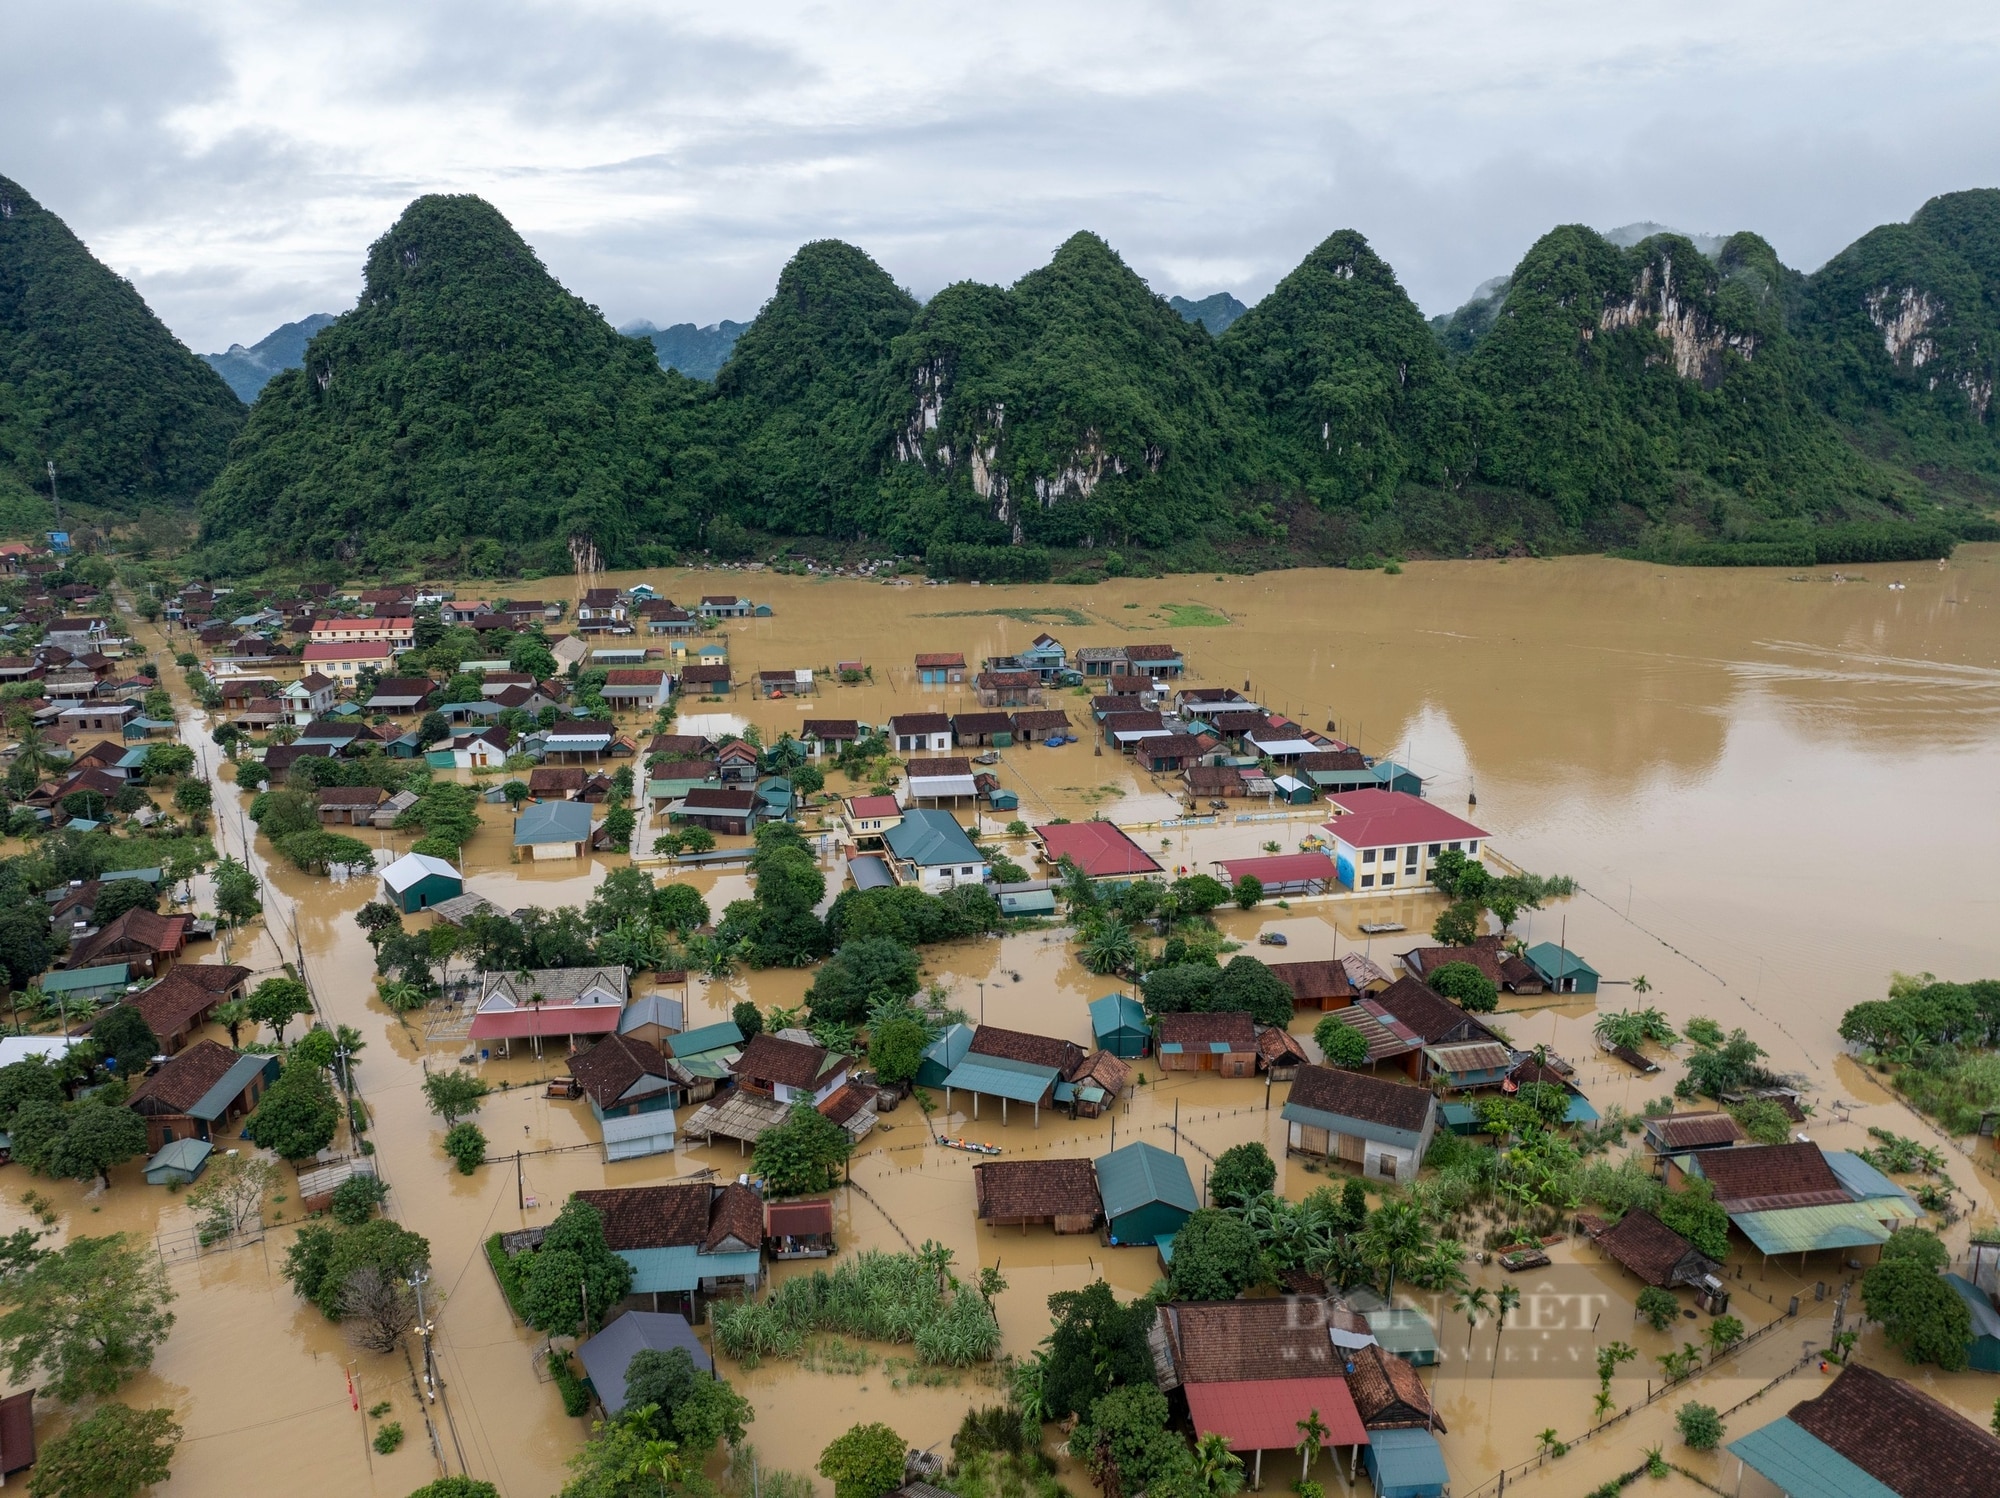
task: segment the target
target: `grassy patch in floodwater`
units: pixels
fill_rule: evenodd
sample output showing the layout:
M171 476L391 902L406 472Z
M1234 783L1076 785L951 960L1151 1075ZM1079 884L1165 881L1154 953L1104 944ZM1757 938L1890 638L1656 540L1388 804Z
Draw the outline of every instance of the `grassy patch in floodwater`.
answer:
M1076 796L1083 805L1094 807L1110 800L1121 798L1127 794L1125 788L1115 784L1107 783L1096 788L1073 787L1060 787L1060 793Z
M843 1375L861 1375L875 1365L876 1357L866 1346L856 1346L837 1336L816 1341L808 1346L800 1361L800 1367L806 1371Z
M1228 616L1206 605L1166 603L1160 606L1158 613L1168 627L1177 629L1227 626L1234 623Z
M1951 1046L1939 1046L1895 1072L1891 1084L1920 1112L1936 1120L1950 1135L1971 1134L1979 1129L1982 1114L2000 1107L2000 1053L1985 1051L1961 1051Z
M987 609L936 612L917 615L922 618L947 618L1005 617L1024 624L1041 624L1051 621L1075 627L1085 627L1095 622L1091 615L1080 609L1064 606L1042 607L999 607Z

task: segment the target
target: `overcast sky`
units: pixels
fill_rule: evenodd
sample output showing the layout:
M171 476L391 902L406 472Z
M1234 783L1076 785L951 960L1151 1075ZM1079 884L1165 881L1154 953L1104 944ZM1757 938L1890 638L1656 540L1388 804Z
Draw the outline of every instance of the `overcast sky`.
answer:
M2000 9L1990 0L1865 4L1850 0L1698 0L1665 6L1524 0L1315 0L1311 3L789 3L680 5L571 0L357 0L329 5L266 0L17 0L0 23L9 59L0 98L0 169L56 211L198 351L254 341L280 322L353 304L365 249L415 194L474 191L498 205L561 281L619 322L748 319L799 242L829 235L858 243L920 297L958 278L1011 282L1080 228L1098 231L1162 294L1260 296L1333 229L1361 229L1428 313L1451 310L1555 223L1654 220L1692 231L1757 230L1802 268L1941 191L2000 184Z

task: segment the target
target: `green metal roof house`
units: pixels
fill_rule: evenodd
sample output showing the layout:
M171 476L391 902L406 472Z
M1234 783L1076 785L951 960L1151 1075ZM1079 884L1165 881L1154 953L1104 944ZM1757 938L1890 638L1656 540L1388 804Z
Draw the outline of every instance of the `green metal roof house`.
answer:
M380 877L392 900L404 914L416 913L464 893L464 882L457 869L443 859L430 855L411 852L402 856L383 869Z
M1598 993L1600 974L1584 960L1558 944L1543 942L1527 949L1524 955L1552 992L1583 994Z
M925 1051L914 1081L916 1085L935 1088L944 1087L947 1078L965 1057L975 1035L970 1025L955 1024L942 1031Z
M1003 891L999 896L1002 916L1015 918L1050 917L1056 913L1057 905L1054 891L1044 889L1013 892Z
M1159 1239L1173 1236L1200 1206L1186 1163L1178 1156L1142 1141L1114 1150L1094 1163L1111 1244L1155 1244Z
M1088 1005L1095 1046L1121 1059L1135 1059L1147 1054L1151 1046L1151 1030L1142 1004L1128 995L1112 994L1093 1001Z
M121 992L130 982L128 964L112 964L65 971L53 971L42 975L37 984L43 993L52 998L98 999Z
M1968 1350L1968 1367L1979 1371L2000 1372L2000 1315L1987 1295L1975 1285L1958 1275L1947 1273L1942 1277L1967 1305L1971 1315L1972 1341Z
M190 1184L201 1174L213 1152L213 1145L207 1141L191 1138L177 1138L169 1141L148 1161L144 1171L146 1181L151 1185Z

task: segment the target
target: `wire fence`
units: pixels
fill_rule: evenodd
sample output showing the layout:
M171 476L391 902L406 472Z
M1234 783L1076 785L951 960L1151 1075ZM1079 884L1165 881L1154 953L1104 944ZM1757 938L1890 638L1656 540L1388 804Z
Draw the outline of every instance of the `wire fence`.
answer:
M237 1230L222 1234L197 1226L171 1232L157 1232L154 1238L155 1252L163 1264L198 1258L256 1245L264 1240L266 1228L259 1214L249 1223Z
M1613 1429L1668 1396L1681 1393L1728 1358L1732 1358L1794 1321L1800 1312L1794 1307L1732 1346L1721 1358L1684 1376L1654 1388L1649 1381L1646 1397L1607 1417L1575 1439L1546 1446L1535 1456L1504 1469L1465 1494L1462 1498L1501 1498L1509 1481L1515 1481ZM1760 1388L1721 1413L1725 1419L1795 1375L1821 1354L1808 1349L1793 1363Z

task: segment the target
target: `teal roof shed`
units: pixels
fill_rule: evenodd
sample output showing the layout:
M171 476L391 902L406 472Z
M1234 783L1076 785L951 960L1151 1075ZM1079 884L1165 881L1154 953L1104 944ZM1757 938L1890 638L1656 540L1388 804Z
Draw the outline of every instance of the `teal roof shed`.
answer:
M1368 1444L1363 1447L1363 1459L1378 1498L1440 1498L1449 1482L1449 1474L1438 1442L1432 1432L1420 1429L1386 1428L1368 1431Z
M1726 1449L1752 1469L1779 1487L1790 1498L1899 1498L1896 1492L1788 1418L1783 1416L1729 1444Z
M1973 1339L1968 1352L1968 1366L1979 1371L2000 1373L2000 1311L1996 1311L1990 1298L1974 1284L1955 1274L1946 1273L1943 1278L1967 1305L1970 1312Z
M1200 1205L1186 1163L1179 1157L1148 1143L1136 1142L1111 1152L1094 1163L1112 1244L1154 1244L1160 1238L1173 1236Z
M1555 943L1544 942L1528 948L1523 955L1553 993L1594 994L1598 992L1600 977L1599 972L1574 953Z
M947 1078L968 1053L974 1034L973 1028L965 1024L954 1024L941 1032L924 1051L915 1079L916 1085L935 1088L944 1086Z
M169 1140L148 1162L144 1171L145 1178L150 1185L190 1184L203 1172L214 1147L207 1141L191 1138Z
M1139 1001L1123 994L1112 994L1093 1001L1088 1005L1094 1041L1098 1048L1122 1059L1144 1057L1151 1045L1151 1032L1143 1006Z

